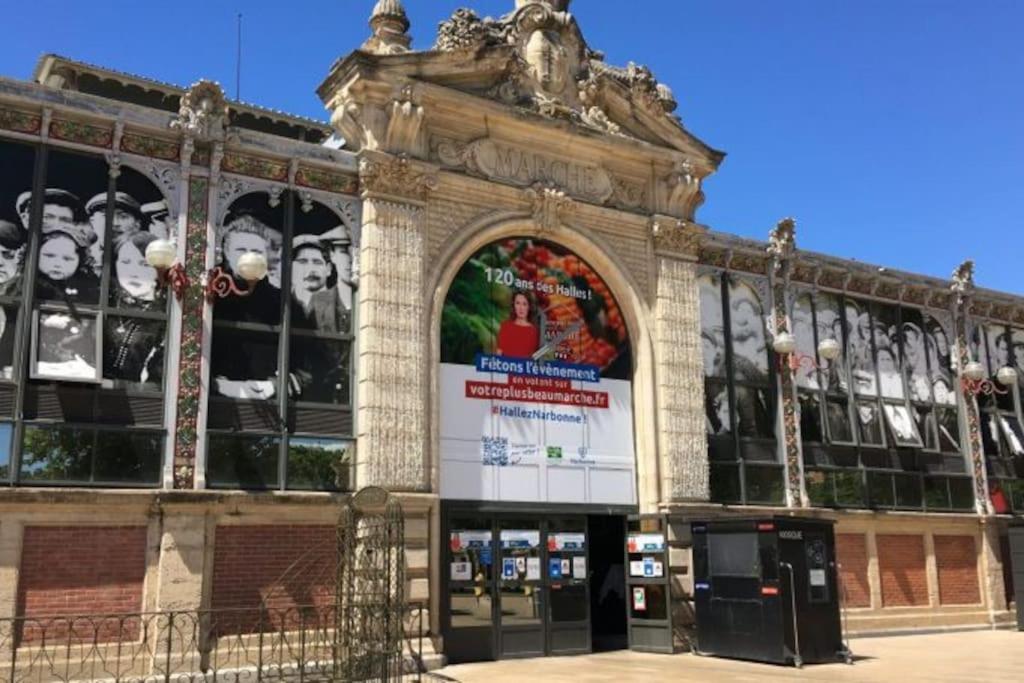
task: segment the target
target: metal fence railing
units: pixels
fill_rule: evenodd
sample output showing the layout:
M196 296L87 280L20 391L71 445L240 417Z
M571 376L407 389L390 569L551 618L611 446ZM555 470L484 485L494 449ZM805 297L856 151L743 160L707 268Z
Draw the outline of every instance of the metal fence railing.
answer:
M340 681L351 683L358 681L419 682L428 679L422 656L425 639L424 606L414 604L405 611L403 644L400 650L344 652L344 640L338 636L336 606L176 611L127 614L0 618L0 683L37 683L85 681L120 683L166 683L268 681Z

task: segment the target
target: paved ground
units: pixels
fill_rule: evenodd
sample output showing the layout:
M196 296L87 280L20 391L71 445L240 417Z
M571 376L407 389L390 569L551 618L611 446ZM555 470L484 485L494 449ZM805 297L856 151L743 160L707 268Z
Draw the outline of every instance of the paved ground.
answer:
M841 664L808 666L801 670L790 668L702 657L686 654L670 656L621 652L575 657L552 658L450 666L435 672L460 683L652 683L663 681L729 681L733 682L790 681L858 681L907 683L911 681L962 683L1024 680L1024 633L1004 631L979 631L975 632L854 639L851 648L859 660L852 666Z

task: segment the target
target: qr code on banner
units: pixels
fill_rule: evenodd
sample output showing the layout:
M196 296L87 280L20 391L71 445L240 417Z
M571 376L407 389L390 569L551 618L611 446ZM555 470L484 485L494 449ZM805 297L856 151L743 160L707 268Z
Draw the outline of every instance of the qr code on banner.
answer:
M482 460L484 465L490 465L505 466L509 464L509 443L507 437L490 437L484 436L482 439Z

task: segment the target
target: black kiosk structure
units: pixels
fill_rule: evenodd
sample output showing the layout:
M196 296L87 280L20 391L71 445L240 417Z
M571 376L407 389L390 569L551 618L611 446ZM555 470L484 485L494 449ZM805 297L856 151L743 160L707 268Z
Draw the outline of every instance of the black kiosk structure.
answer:
M733 658L801 666L805 663L853 662L843 636L833 525L832 521L791 517L755 518L692 523L695 610L699 653Z

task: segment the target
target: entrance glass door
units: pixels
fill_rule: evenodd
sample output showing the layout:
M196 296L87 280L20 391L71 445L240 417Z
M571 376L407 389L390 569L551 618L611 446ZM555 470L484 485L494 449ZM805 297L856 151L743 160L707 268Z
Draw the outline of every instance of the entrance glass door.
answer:
M494 644L494 588L493 535L490 523L464 519L453 519L449 533L449 574L448 579L449 603L446 645L446 654L452 663L495 659Z
M547 557L546 570L548 586L548 653L553 655L560 654L576 654L589 652L591 647L588 549L587 544L587 524L584 518L555 519L549 522L546 537Z
M539 520L510 519L499 521L499 553L497 566L499 593L499 649L501 658L541 656L545 654L545 626L544 581L542 569L543 555L541 543L541 524Z

